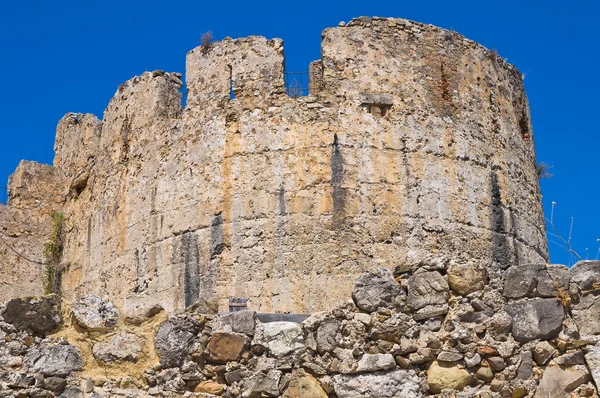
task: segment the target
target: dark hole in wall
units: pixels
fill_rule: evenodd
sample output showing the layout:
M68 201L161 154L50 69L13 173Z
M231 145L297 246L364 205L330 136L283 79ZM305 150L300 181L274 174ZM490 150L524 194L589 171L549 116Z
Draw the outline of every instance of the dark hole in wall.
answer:
M519 126L523 139L529 141L531 138L531 133L529 125L529 118L525 109L522 110L521 116L519 120Z
M490 223L492 238L492 258L495 264L504 270L511 265L511 261L513 257L513 249L511 248L507 233L505 219L505 212L502 204L501 191L496 170L491 170L491 196Z
M333 189L333 199L334 225L343 217L344 212L346 192L345 188L342 188L342 184L344 173L344 161L342 153L339 146L337 134L334 134L334 140L332 144L331 163L331 182Z
M210 259L213 259L224 251L226 247L224 240L223 225L223 218L221 213L214 216L211 224L211 228L210 232L211 236L210 247Z
M181 235L181 253L184 269L184 279L183 284L184 304L186 308L195 302L199 298L200 292L199 252L198 245L198 238L194 232L187 232Z
M123 164L127 164L129 159L129 155L131 134L131 123L128 117L127 112L123 121L121 128L122 150L121 148L120 162Z
M88 182L88 177L84 177L76 182L73 186L72 190L73 190L74 197L77 198L80 196L87 186Z

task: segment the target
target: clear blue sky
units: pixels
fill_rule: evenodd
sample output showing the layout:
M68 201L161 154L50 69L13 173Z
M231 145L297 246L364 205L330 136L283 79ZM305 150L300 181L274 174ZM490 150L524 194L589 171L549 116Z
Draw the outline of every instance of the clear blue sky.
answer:
M4 184L21 159L52 163L54 133L57 122L67 112L93 113L101 117L104 109L120 83L147 70L184 71L185 53L198 45L201 33L211 30L216 38L260 35L283 38L288 69L306 69L309 62L319 58L320 33L325 28L361 15L401 17L452 29L498 52L526 75L525 84L531 108L538 159L553 165L553 177L542 182L545 209L549 216L552 201L557 202L553 218L558 229L568 237L570 218L574 217L573 240L575 249L585 257L585 248L589 248L590 258L596 258L600 233L598 163L595 159L600 145L598 99L600 93L599 54L600 33L597 26L600 8L594 1L446 1L258 1L139 1L5 0L0 11L0 132L2 139L0 158L0 186ZM565 263L571 261L565 251L550 244L552 262Z

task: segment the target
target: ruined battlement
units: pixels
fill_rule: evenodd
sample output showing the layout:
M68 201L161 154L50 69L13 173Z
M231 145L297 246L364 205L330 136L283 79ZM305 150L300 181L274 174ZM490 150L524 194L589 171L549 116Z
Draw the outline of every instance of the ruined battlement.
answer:
M201 296L216 297L224 311L229 297L247 297L250 308L261 311L317 311L346 300L355 277L377 265L397 271L444 270L452 264L469 264L493 276L512 265L546 262L548 256L529 110L520 72L492 52L452 31L399 19L358 18L343 26L324 30L320 59L310 64L310 95L293 99L286 94L283 41L256 36L240 39L226 39L193 49L187 54L185 85L188 100L183 107L181 73L147 72L121 85L108 105L102 120L92 115L68 114L57 125L54 166L37 173L17 173L11 178L9 206L0 210L0 231L17 247L23 243L18 234L7 232L5 218L36 219L25 247L29 259L43 263L43 243L47 240L50 209L66 215L61 292L68 299L94 292L120 305L126 298L142 296L158 302L168 311L185 308ZM0 273L12 272L8 284L18 284L20 272L27 269L30 280L22 295L40 293L44 281L40 265L33 274L26 261L5 247L0 250Z

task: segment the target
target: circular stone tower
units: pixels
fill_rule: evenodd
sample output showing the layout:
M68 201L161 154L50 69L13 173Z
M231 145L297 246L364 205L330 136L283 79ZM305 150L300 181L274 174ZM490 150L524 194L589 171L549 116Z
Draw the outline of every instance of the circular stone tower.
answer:
M187 57L188 104L181 112L176 98L181 84L175 76L161 73L145 74L121 86L107 109L96 144L98 152L85 180L87 186L66 204L67 212L75 224L64 255L73 265L63 280L65 292L100 292L117 302L132 293L153 297L167 308L183 308L202 296L217 296L223 311L230 297L248 298L250 308L265 311L305 312L325 309L347 299L354 279L375 265L406 273L465 264L494 273L514 264L546 262L548 255L532 130L521 73L496 54L452 31L399 19L360 18L322 33L322 59L310 65L310 95L298 97L285 92L283 42L259 37L225 40L191 50ZM118 273L120 284L106 283ZM57 144L58 151L75 151ZM71 169L63 175L82 175Z

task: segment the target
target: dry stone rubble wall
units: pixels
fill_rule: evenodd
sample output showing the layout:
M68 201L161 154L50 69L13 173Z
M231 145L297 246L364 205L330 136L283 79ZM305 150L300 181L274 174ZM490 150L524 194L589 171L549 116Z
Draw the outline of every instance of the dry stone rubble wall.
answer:
M236 397L399 398L414 397L467 398L532 397L536 398L597 397L600 368L600 335L595 304L600 298L600 261L585 261L570 269L556 265L513 265L500 278L468 293L448 270L436 269L392 273L377 267L355 280L351 300L325 312L314 313L301 323L281 321L262 323L251 310L223 314L203 313L215 307L201 300L185 312L168 314L149 299L144 308L155 308L140 315L139 306L117 310L112 304L96 296L86 296L70 304L56 296L10 300L1 307L0 338L0 395L4 397ZM474 284L482 277L477 267L468 271L462 266L463 283Z

